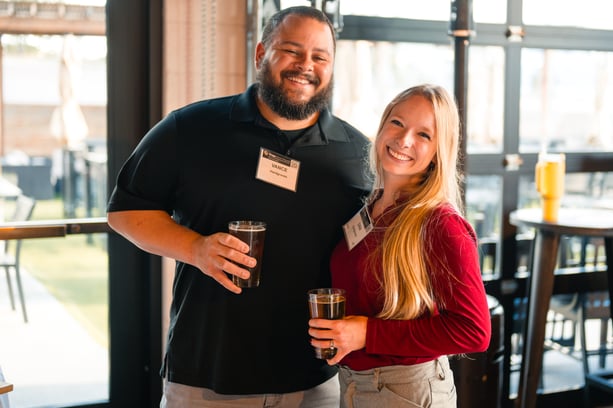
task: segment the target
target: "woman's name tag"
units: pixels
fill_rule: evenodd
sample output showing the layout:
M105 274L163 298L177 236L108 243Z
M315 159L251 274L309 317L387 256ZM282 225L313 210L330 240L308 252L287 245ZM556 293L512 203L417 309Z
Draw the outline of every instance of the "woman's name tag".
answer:
M353 248L371 232L373 228L372 220L366 206L364 206L360 211L351 218L343 227L344 233L348 245L349 251Z

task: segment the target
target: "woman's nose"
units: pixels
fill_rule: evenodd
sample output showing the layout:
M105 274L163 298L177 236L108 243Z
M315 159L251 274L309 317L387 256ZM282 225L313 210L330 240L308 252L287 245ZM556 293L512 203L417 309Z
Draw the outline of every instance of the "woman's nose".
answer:
M407 131L399 135L396 139L397 142L399 146L404 147L409 147L413 144L414 140L414 137L412 133L413 132Z

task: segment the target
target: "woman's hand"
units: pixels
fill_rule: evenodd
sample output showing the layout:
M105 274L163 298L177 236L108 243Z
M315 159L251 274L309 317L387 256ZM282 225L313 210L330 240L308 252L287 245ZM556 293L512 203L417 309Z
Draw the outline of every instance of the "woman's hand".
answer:
M328 348L332 346L338 350L336 354L333 358L326 360L330 366L339 363L346 355L355 350L365 348L367 324L368 318L364 316L349 316L338 320L316 319L310 319L308 333L312 337L311 342L312 347Z

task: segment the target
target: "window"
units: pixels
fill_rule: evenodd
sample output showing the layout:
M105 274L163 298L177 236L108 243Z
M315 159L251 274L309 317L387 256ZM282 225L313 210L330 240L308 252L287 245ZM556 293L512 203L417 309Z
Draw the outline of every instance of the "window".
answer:
M31 7L29 3L16 3L12 19L28 19L43 26L42 19L64 27L73 19L100 28L100 35L58 34L49 29L49 34L2 34L2 115L1 154L2 168L0 179L5 186L13 186L17 194L0 198L3 221L11 220L20 202L19 193L32 198L35 203L30 221L43 223L105 216L106 198L107 74L104 0L94 7L67 4L61 13L56 3ZM81 405L109 400L109 310L107 233L26 239L21 242L19 270L10 269L11 285L3 276L0 280L0 300L8 299L7 293L13 292L15 311L1 310L2 347L9 350L0 360L4 376L16 386L9 396L12 406L24 407ZM24 309L22 313L17 282L17 274L20 278ZM27 13L19 12L24 4L28 7Z
M522 50L522 65L520 121L520 150L525 152L548 151L613 151L613 70L613 53L609 52L574 50L528 49Z

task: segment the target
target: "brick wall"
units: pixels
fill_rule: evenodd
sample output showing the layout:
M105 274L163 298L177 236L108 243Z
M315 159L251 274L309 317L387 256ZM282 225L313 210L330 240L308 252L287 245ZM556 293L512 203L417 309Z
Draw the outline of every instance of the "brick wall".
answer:
M51 120L55 106L45 105L10 105L4 105L3 118L4 124L2 154L7 154L15 150L20 150L31 156L41 156L50 157L54 150L62 147L60 142L51 132ZM81 106L82 111L89 129L88 139L106 140L106 106Z

